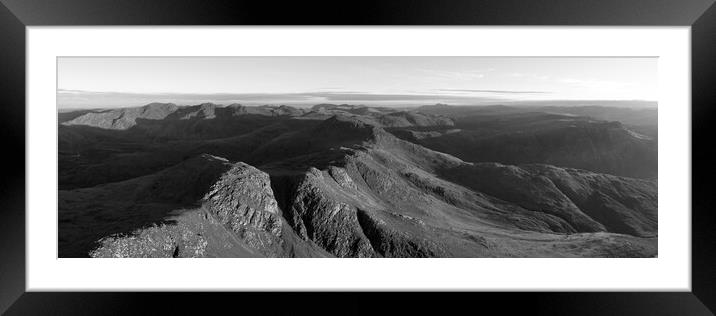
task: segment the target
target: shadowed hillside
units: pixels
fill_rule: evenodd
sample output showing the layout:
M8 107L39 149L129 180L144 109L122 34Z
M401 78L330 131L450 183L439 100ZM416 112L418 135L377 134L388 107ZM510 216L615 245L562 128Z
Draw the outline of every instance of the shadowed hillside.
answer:
M503 107L464 107L432 106L425 110L454 116L455 124L449 128L407 128L390 130L397 136L435 150L451 154L470 162L499 162L511 164L542 163L565 167L576 168L622 176L642 178L656 178L658 170L658 141L656 137L656 120L651 123L652 116L650 111L641 121L634 115L624 115L624 121L604 120L568 113L595 113L602 117L615 118L626 109L603 109L599 112L591 107L572 109L548 107L542 109ZM647 125L633 126L623 122L640 122Z
M504 257L652 257L657 255L657 180L637 179L596 172L599 167L571 169L568 162L598 161L638 159L623 153L629 147L639 147L639 133L630 134L621 124L554 114L495 114L489 119L484 117L460 119L435 114L345 105L318 105L309 110L278 107L215 106L210 104L188 107L151 104L141 108L84 113L60 125L60 189L60 249L60 257ZM503 151L493 163L461 157L487 143L490 137L498 137L493 142L503 142ZM517 146L527 161L509 161L510 146ZM578 151L606 152L607 158L588 159ZM482 133L475 138L452 140L468 129ZM531 134L521 141L518 134ZM558 156L567 160L549 161Z

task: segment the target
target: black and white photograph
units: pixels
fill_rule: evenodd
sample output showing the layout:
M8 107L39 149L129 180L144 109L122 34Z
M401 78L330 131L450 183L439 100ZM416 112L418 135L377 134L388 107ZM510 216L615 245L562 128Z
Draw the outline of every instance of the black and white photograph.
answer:
M343 2L339 3L230 1L140 0L0 0L0 74L4 170L0 209L0 315L170 314L227 309L275 314L463 313L467 310L498 310L503 314L592 315L715 315L716 215L711 191L715 154L712 137L716 74L716 0L671 0L596 1L588 0L518 1L488 0Z
M296 258L309 257L332 258L528 258L658 258L658 57L531 57L409 56L223 57L89 57L57 56L58 257L63 258Z

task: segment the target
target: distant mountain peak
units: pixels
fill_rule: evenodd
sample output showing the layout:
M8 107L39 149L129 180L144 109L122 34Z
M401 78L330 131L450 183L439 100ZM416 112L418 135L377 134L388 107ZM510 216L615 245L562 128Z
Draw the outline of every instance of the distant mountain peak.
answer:
M148 104L147 104L143 107L148 108L159 108L172 107L176 107L177 105L173 103L165 103L157 102L153 102Z

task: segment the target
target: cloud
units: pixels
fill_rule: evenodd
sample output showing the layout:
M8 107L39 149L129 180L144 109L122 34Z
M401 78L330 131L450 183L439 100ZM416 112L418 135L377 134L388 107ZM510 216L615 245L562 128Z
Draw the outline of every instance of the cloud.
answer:
M517 72L519 73L510 73L508 76L516 78L522 78L533 79L542 81L551 79L551 77L547 75L541 75L530 73L521 73Z
M559 82L570 85L584 88L595 89L615 89L628 87L634 84L621 82L600 80L582 79L567 78L559 79Z
M545 91L529 91L507 90L495 90L473 89L437 89L438 91L461 92L485 93L508 94L535 94L552 93Z
M487 97L459 94L440 94L418 93L413 94L387 93L374 93L351 91L319 91L288 93L217 93L211 94L189 93L137 93L115 92L100 92L73 90L57 90L58 107L65 108L88 108L140 106L152 102L169 102L186 105L208 102L223 104L237 103L250 104L277 104L310 105L327 102L342 103L362 103L376 105L418 105L438 103L459 104L464 105L503 101L508 99L497 97Z
M422 72L442 79L461 80L468 80L481 79L485 77L487 72L493 71L495 69L488 69L484 71L444 71L428 69L418 69Z

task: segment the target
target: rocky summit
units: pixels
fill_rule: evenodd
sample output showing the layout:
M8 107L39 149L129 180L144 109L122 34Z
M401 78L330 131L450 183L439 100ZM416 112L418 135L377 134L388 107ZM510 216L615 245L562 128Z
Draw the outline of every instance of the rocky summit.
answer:
M348 105L320 104L306 110L287 106L197 105L150 104L144 107L76 113L60 123L59 257L590 257L657 257L657 180L654 166L656 136L629 124L586 116L506 107L474 109L474 113L444 105L413 109L395 109ZM484 152L500 147L502 152Z

